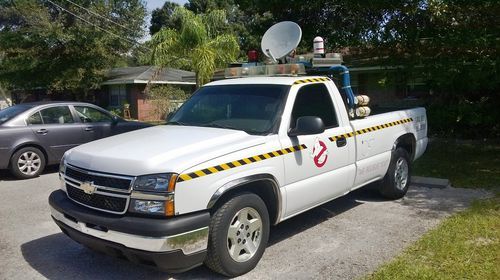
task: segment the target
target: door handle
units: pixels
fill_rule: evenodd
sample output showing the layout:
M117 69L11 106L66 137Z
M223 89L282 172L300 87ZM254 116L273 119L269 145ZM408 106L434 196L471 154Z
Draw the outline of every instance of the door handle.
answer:
M93 127L87 127L83 130L90 132L94 131L93 130Z
M341 138L337 140L336 141L337 147L341 147L346 146L347 142L346 138L344 137Z
M38 134L46 135L48 132L48 130L47 129L40 129L35 132Z

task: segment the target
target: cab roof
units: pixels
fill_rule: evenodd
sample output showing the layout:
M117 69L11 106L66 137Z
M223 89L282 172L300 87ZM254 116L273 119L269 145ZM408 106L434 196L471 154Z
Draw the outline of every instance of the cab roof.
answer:
M246 84L268 84L287 85L291 86L300 82L300 84L308 82L320 82L325 81L330 79L324 76L257 76L253 77L231 78L221 80L208 83L203 86L231 85ZM321 79L321 81L318 80L314 81L305 81L308 80L313 80L315 79Z

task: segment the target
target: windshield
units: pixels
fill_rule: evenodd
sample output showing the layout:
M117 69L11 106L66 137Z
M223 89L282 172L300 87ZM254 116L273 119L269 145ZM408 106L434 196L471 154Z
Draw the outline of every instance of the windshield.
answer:
M244 131L250 134L265 134L273 132L277 127L277 122L281 114L289 87L285 85L222 85L220 86L207 86L200 89L183 105L167 123L177 125L216 127L240 130Z
M16 105L0 110L0 125L8 121L16 116L21 113L24 112L29 109L33 107L29 105Z

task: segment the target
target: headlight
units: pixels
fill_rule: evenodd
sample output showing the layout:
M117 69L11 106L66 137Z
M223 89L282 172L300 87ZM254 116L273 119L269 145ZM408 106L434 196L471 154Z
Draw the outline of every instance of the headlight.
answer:
M152 175L140 176L136 178L133 189L138 191L163 193L170 192L174 192L177 175L175 174L154 174Z
M63 154L63 158L62 156L59 166L59 173L60 173L64 174L65 172L65 157Z
M174 216L173 201L174 194L171 194L166 197L166 200L160 200L138 199L131 199L130 205L129 207L129 211L137 213L146 214L158 215L165 216Z
M130 211L138 213L149 214L161 215L165 215L165 205L164 201L147 200L143 200L133 199L131 201Z
M170 173L166 174L155 174L136 177L133 188L132 198L130 202L129 211L137 213L168 216L175 216L174 201L174 191L177 178L177 174Z

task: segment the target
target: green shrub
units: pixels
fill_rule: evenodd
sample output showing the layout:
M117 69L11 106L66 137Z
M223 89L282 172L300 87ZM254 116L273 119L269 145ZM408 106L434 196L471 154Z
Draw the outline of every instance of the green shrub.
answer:
M500 110L497 103L490 98L483 98L476 102L463 101L458 104L445 104L435 103L427 106L427 112L429 127L429 135L443 137L449 137L469 139L500 138Z
M169 85L152 85L147 88L147 96L148 100L152 102L154 106L154 114L161 119L165 119L166 115L170 112L176 110L176 105L171 101L176 100L186 100L188 97L188 92L180 87Z

